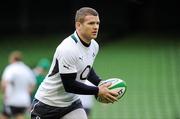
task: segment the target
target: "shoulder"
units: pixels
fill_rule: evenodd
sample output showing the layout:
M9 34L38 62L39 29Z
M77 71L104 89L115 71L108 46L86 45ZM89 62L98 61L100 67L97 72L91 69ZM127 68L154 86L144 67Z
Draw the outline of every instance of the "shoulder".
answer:
M2 74L2 79L4 80L6 80L9 79L7 80L11 79L11 78L15 71L16 71L18 70L14 70L14 64L10 64L6 66Z
M77 49L77 43L70 37L66 37L68 38L64 39L58 47L57 49L62 51L60 52L72 52L72 53L76 51Z
M56 50L56 53L57 57L62 58L62 57L66 57L67 59L67 57L75 59L74 58L79 55L79 52L77 43L69 36L70 37L68 37L62 41L59 45Z
M4 72L12 72L13 69L14 71L15 64L10 64L6 66L4 70Z
M99 50L99 45L93 38L91 41L92 46L93 46L98 53Z
M24 70L26 70L31 73L33 72L29 65L26 64L22 62L21 64L23 68L24 66Z
M12 65L10 64L11 65L7 65L4 69L3 74L10 71L12 69Z
M97 40L96 42L93 38L92 41L91 41L94 46L98 48L99 48L99 44L97 42Z

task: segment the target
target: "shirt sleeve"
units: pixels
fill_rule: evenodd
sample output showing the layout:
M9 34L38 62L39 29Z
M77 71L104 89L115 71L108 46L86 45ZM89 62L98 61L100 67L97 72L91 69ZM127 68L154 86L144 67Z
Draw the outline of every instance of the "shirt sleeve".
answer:
M2 80L10 81L13 77L12 70L11 72L10 67L6 67L2 75Z
M79 82L75 80L77 74L76 73L73 73L69 74L60 74L65 90L70 93L80 94L87 95L97 95L99 90L99 88L94 86L90 86L83 83Z
M29 69L29 80L30 84L35 85L36 83L36 76L30 68Z
M97 86L100 82L101 80L99 77L95 72L93 68L92 68L88 76L87 80L91 82L92 83Z
M59 69L59 73L63 74L72 73L76 73L77 71L76 64L77 60L77 56L75 52L71 50L67 50L69 49L65 50L62 50L60 55L59 55L57 60L58 60Z

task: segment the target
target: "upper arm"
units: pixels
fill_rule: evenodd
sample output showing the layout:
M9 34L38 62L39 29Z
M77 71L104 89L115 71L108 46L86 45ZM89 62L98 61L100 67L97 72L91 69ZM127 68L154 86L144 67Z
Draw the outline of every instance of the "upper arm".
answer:
M7 69L6 67L2 75L1 85L1 89L4 93L6 87L9 81L10 82L11 81L13 76L12 77L12 72L9 68L8 66Z
M59 73L65 74L68 73L76 73L77 71L76 65L77 61L77 53L75 51L68 49L60 51L62 53L57 57L59 69Z
M13 76L13 69L9 67L6 67L2 75L2 79L4 82L4 80L8 81L12 80Z

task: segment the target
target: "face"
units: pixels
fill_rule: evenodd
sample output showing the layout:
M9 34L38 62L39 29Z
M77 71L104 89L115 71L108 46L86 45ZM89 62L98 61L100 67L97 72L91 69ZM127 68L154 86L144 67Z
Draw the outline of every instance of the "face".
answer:
M77 22L76 23L76 27L78 34L82 40L83 40L88 43L92 40L90 39L94 39L97 38L99 27L100 21L98 16L88 15L86 17L85 15L84 21L83 23Z

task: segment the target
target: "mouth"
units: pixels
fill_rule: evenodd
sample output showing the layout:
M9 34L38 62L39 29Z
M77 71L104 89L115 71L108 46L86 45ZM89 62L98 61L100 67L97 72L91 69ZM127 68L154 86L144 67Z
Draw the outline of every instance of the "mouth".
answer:
M97 32L92 32L93 35L97 35Z

